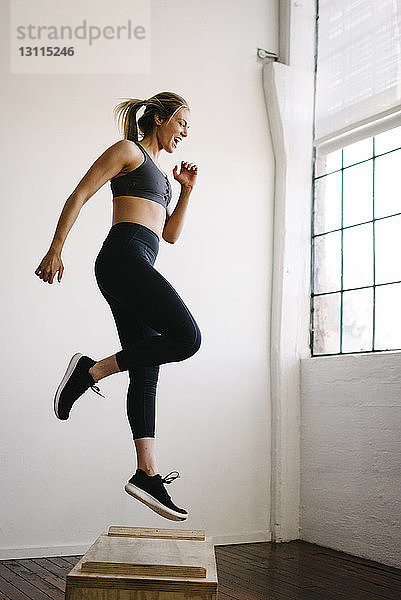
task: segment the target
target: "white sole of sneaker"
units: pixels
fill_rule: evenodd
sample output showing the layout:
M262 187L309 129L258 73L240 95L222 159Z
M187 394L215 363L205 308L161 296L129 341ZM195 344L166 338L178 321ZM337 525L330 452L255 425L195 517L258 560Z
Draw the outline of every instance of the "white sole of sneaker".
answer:
M63 389L67 382L76 365L79 360L83 355L82 353L75 353L72 357L68 365L66 372L57 389L54 399L54 411L57 418L60 419L58 411L59 399Z
M125 486L125 491L129 494L145 504L150 508L162 516L170 520L179 521L185 520L188 516L177 512L165 506L148 493L137 486L131 483L127 483Z

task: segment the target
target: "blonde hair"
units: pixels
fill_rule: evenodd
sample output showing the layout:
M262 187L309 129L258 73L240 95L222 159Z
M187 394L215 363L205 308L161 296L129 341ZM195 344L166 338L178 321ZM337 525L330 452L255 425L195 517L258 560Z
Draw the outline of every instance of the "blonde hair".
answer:
M144 137L152 133L155 126L155 114L158 114L160 118L170 120L178 110L184 107L190 109L184 98L179 95L172 92L161 92L146 100L135 99L127 99L119 103L114 110L114 114L118 125L122 127L124 138L133 141L138 141L138 134L140 129ZM142 106L146 107L142 116L137 120L137 112Z

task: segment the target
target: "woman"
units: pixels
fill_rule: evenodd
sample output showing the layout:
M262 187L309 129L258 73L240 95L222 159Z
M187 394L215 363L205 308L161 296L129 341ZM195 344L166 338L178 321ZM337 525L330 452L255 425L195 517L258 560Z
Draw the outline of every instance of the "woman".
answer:
M120 103L115 111L123 125L124 138L111 146L95 161L66 202L59 219L51 246L35 273L45 282L52 283L57 271L60 282L64 269L60 254L65 240L83 205L109 180L113 196L113 219L111 228L95 261L95 275L100 291L110 306L116 325L122 348L115 354L98 361L80 353L74 354L57 389L54 400L55 415L65 421L75 401L89 388L102 395L96 383L113 373L128 370L127 414L137 453L137 470L125 486L126 491L156 512L170 520L185 520L189 513L174 504L164 486L180 475L174 470L163 478L158 472L155 456L155 400L160 364L181 361L193 355L201 345L201 334L196 321L179 295L170 284L153 266L157 256L161 237L169 243L175 243L181 233L190 195L197 178L197 165L182 161L180 173L175 165L173 172L174 178L182 185L175 211L170 211L171 184L159 165L159 157L162 150L171 153L188 134L190 113L187 102L175 93L161 92L146 100L131 99ZM136 113L143 104L147 108L137 123ZM139 144L138 127L144 135Z

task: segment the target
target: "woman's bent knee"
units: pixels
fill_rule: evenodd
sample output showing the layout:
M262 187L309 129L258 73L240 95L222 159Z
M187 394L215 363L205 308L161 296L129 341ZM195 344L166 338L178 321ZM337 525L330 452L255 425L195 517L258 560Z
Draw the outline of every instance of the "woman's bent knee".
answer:
M196 326L195 329L195 338L192 344L188 346L186 346L186 356L184 357L188 358L194 355L199 349L201 345L202 338L200 330L198 326Z

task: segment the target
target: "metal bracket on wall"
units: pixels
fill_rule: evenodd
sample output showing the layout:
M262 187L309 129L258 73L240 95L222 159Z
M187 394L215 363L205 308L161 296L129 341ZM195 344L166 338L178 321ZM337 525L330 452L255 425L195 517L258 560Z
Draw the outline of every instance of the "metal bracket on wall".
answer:
M257 56L262 59L266 58L270 58L274 60L278 60L278 55L274 53L269 51L262 48L257 48Z

